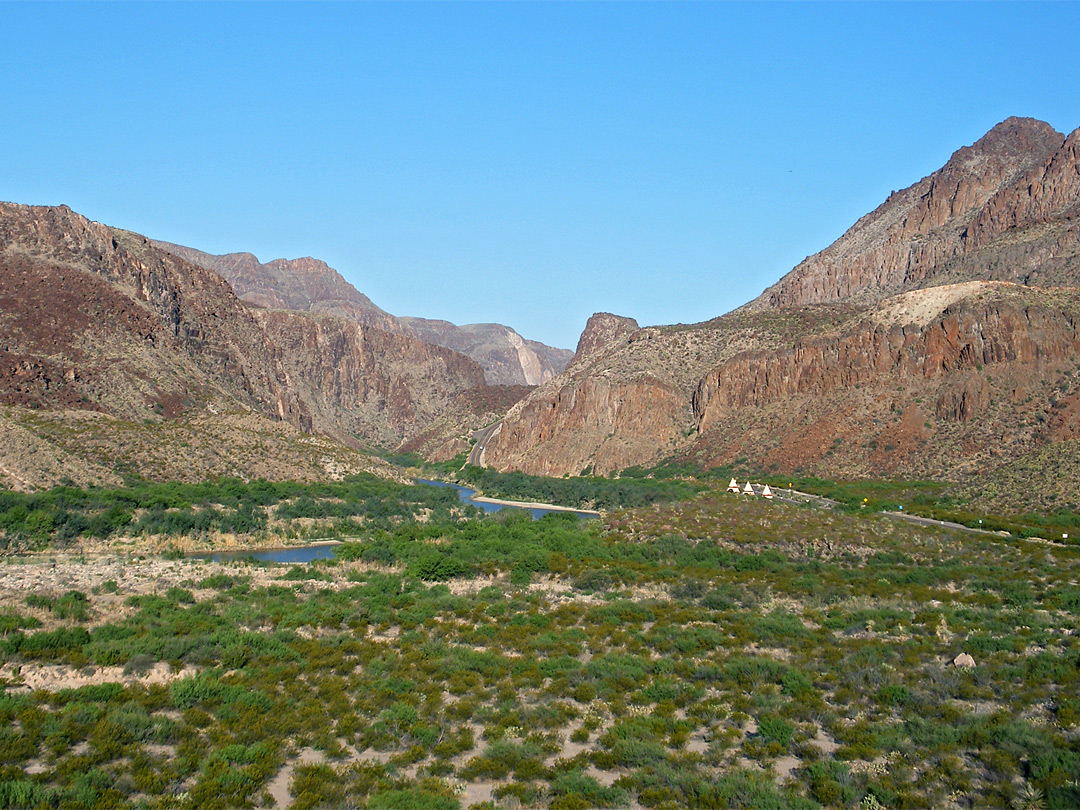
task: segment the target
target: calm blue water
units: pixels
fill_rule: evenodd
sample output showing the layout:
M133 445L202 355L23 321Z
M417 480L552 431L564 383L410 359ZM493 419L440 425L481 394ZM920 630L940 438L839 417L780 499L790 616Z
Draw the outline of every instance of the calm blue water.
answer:
M251 558L258 561L285 563L308 563L316 560L333 558L335 554L336 545L313 545L311 546L282 549L265 549L234 552L221 552L192 555L199 558L217 561L231 561ZM507 508L518 508L472 500L477 492L470 488L455 484L433 480L417 479L418 483L442 487L451 487L457 490L461 501L480 508L485 512L494 512ZM533 508L528 510L535 519L549 513L559 513L563 511L541 508ZM595 518L591 513L574 511L569 513L582 518Z
M229 561L246 559L250 558L259 561L291 563L307 563L320 559L329 559L335 556L336 545L311 545L311 546L282 549L264 549L233 552L221 552L190 555L202 559L208 559L214 561Z

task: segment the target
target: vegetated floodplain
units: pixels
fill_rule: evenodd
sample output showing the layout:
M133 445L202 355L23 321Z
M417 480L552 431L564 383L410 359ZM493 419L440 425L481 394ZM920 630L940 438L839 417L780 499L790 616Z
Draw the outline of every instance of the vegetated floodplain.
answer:
M301 540L336 538L389 527L405 520L469 517L477 511L460 504L454 492L428 486L412 486L368 475L356 475L337 482L313 483L223 479L197 484L140 482L116 489L59 487L44 492L22 493L0 490L0 549L30 550L47 546L61 548L90 540L106 541L117 537L155 539L158 545L173 543L179 548L190 548L195 540L206 548L223 535L244 536L252 546Z
M1080 548L909 525L872 513L813 509L712 490L683 502L613 510L593 522L555 514L534 521L512 511L481 518L437 510L367 525L329 561L294 566L114 555L92 558L54 553L8 558L0 567L0 807L550 807L1059 807L1080 807ZM961 652L973 657L974 667L953 664Z

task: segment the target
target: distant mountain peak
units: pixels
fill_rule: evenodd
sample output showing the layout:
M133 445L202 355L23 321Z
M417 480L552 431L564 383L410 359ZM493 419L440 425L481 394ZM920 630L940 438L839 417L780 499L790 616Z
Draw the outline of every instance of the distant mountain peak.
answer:
M248 304L267 309L282 309L338 316L395 333L405 331L395 317L377 306L324 261L310 257L291 259L278 258L262 264L252 253L244 252L216 255L171 243L155 241L154 245L219 274L231 285L240 299Z
M466 354L481 365L488 383L492 385L537 385L560 373L572 357L571 352L526 339L511 328L500 324L473 324L460 327L447 321L436 321L417 318L399 318L381 309L324 261L310 256L293 259L278 258L264 263L248 252L215 255L165 242L153 242L155 246L223 276L245 304L265 309L291 310L345 318L390 332L411 335L431 344Z

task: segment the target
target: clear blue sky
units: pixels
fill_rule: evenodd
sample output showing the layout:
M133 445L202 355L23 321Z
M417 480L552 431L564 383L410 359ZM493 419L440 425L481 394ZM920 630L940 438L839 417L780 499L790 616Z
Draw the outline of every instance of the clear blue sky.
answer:
M325 259L380 306L394 314L506 323L531 338L572 349L589 313L606 309L648 324L703 321L754 298L805 256L823 248L894 190L913 183L1010 114L1041 118L1065 133L1080 126L1080 3L837 4L631 3L98 4L0 3L0 199L33 204L67 204L92 219L216 253L250 250L263 260L310 255Z

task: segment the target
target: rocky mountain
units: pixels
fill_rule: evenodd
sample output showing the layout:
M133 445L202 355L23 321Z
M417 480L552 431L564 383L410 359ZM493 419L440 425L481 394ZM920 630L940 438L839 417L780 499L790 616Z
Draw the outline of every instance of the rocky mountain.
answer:
M475 324L459 326L446 321L407 317L398 318L382 310L324 262L313 258L277 259L263 264L250 252L215 255L167 242L153 241L154 245L199 266L212 270L228 281L240 299L248 304L266 309L287 310L340 317L387 331L411 335L429 343L451 349L474 359L480 364L489 385L537 385L550 379L563 370L573 353L523 338L510 328L499 324Z
M558 475L590 469L602 473L676 456L709 466L734 463L774 472L810 471L842 478L860 475L925 476L962 480L1043 451L1051 443L1075 448L1080 429L1080 162L1080 130L1066 137L1031 119L1008 119L971 146L958 150L942 169L891 197L825 250L807 259L752 303L707 323L626 331L600 344L512 409L486 451L485 460L495 468Z
M1074 284L1078 276L1077 257L1071 247L1077 239L1078 186L1075 171L1080 135L1074 132L1067 140L1047 124L1031 119L1010 118L994 128L974 144L958 150L942 168L907 189L894 193L874 211L862 218L831 246L804 261L751 304L750 308L785 307L841 301L874 302L889 294L940 284L974 279L1003 280L1044 285Z
M458 351L476 360L484 369L487 382L492 385L538 385L546 382L562 371L573 356L572 352L547 346L538 342L524 339L511 328L498 324L473 324L458 326L446 321L404 317L400 321L417 336L428 342Z
M243 302L260 308L289 310L340 317L388 331L400 333L404 331L397 318L381 309L323 261L309 257L292 260L278 259L262 264L253 254L244 252L216 255L171 243L151 240L154 246L178 256L193 264L212 270L226 280Z
M35 207L4 203L0 205L0 403L9 436L21 436L39 423L38 441L58 423L53 414L96 412L102 440L100 458L107 470L124 458L124 447L143 441L129 436L131 424L160 435L163 422L206 419L227 425L229 414L250 414L267 425L265 453L296 458L285 446L314 431L354 447L378 444L394 446L425 430L435 420L459 408L458 395L484 384L482 369L466 356L410 337L330 315L263 311L245 306L221 276L158 247L143 237L92 222L64 207ZM192 464L193 470L223 469L234 474L256 474L257 457L216 466ZM17 483L19 458L0 458L0 472ZM312 451L326 457L329 466L342 466L337 454L322 447ZM52 441L58 460L74 452ZM371 466L369 461L353 457L344 468ZM43 415L36 421L26 417L27 409ZM292 430L281 433L272 423L284 423ZM54 480L71 473L57 468ZM220 439L221 447L233 446L228 438ZM143 453L133 464L148 464Z

